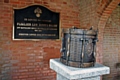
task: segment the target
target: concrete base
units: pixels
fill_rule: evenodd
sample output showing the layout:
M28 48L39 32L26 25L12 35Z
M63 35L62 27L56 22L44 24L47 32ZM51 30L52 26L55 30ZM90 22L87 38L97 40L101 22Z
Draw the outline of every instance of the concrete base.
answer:
M107 67L103 65L96 63L94 67L86 68L78 68L67 66L61 63L60 60L61 59L50 59L50 68L57 72L57 80L100 80L100 76L103 75L111 73L110 72L110 71L109 67Z
M75 79L74 80L100 80L100 76L90 77L89 78ZM57 80L71 80L71 79L69 79L59 74L57 74ZM72 80L73 80L73 79Z

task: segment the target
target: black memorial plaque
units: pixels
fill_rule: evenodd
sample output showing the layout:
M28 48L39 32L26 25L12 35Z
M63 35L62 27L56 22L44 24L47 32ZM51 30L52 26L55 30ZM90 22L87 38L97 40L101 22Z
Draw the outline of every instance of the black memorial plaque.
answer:
M33 5L25 8L19 9L14 9L14 19L13 34L13 38L14 40L25 39L31 40L32 39L59 39L59 13L58 13L51 11L48 9L42 6L38 5Z

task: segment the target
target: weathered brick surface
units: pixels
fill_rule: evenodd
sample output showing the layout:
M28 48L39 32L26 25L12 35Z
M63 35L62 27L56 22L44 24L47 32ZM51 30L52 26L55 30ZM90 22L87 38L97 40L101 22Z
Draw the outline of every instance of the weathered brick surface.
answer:
M103 38L103 32L101 34L101 30L102 31L104 31L103 26L100 26L106 22L103 21L105 17L107 16L107 18L110 13L105 16L101 16L104 15L103 12L106 8L107 6L108 4L109 6L110 0L88 0L90 1L86 0L80 0L80 27L83 28L88 29L93 26L94 29L98 29L97 28L99 29L99 33L98 37L99 41L97 44L97 62L102 63L102 45L100 45L104 42L102 42L103 40L102 36ZM112 6L113 9L115 6ZM104 17L104 18L100 18L103 17ZM112 13L112 10L111 11Z
M118 40L118 36L119 32L117 28L113 27L108 27L109 25L105 28L108 19L111 14L116 7L119 2L120 4L120 0L0 0L0 45L0 72L1 70L0 80L55 80L56 74L55 72L50 69L49 68L49 59L52 58L56 58L60 57L60 46L61 40L56 41L54 40L50 40L30 41L25 41L27 40L21 41L16 41L12 40L12 35L13 29L12 31L13 23L13 8L22 8L31 5L35 4L42 5L53 11L58 12L60 12L60 28L68 28L72 26L75 26L86 29L91 28L89 27L94 26L94 28L98 27L99 29L99 33L98 37L99 41L97 45L97 62L102 63L102 60L106 64L108 64L104 61L109 61L108 59L106 60L103 59L109 54L105 54L102 52L110 52L111 56L114 56L115 54L111 53L115 50L109 46L115 47L113 46L115 46L117 50L116 53L119 53L118 45L116 44ZM107 35L111 29L113 29L115 33L114 35ZM108 45L103 47L103 43L104 42ZM115 73L114 75L116 74L115 69L112 69L113 73ZM105 42L110 39L111 39L109 43ZM112 66L113 67L112 63L111 62L110 67ZM114 36L115 40L114 42L113 38ZM106 34L103 38L104 33ZM111 49L110 51L107 49ZM107 32L103 32L106 31L108 31ZM116 58L112 59L115 60L115 59ZM116 14L118 13L113 13Z
M104 29L106 25L108 19L111 14L116 7L116 5L117 7L120 2L120 0L112 0L111 2L107 3L107 5L103 10L99 20L98 26L99 30L99 35L98 36L99 40L98 44L99 50L97 52L98 54L102 54L103 52L103 37ZM102 61L102 56L101 59Z
M87 28L88 29L93 26L96 27L97 27L98 22L99 20L97 12L98 7L97 9L98 5L95 0L80 0L80 26L81 28L85 28L86 29ZM88 6L89 6L89 7L88 8Z
M117 69L115 65L116 65L116 63L120 62L120 44L119 46L120 42L120 37L119 39L120 33L120 6L116 6L118 7L113 11L106 24L104 32L103 43L104 41L103 50L104 48L103 52L104 56L103 54L103 63L111 68L111 74L109 76L103 77L106 78L110 77L112 78L108 80L117 80L115 79L116 77L114 76L120 75L119 73L119 69Z
M113 69L114 64L114 61L112 61L110 62L109 60L116 60L120 59L115 57L114 59L113 58L113 57L115 54L113 56L114 50L112 46L112 49L109 45L114 44L114 48L117 49L115 48L119 46L117 46L115 47L114 41L109 40L109 38L106 39L105 37L107 37L105 36L103 37L107 21L109 17L116 8L120 2L120 0L91 0L89 1L91 2L87 3L87 0L80 0L80 27L87 28L89 28L91 26L98 27L99 31L99 35L98 36L99 42L97 44L97 62L99 62L104 64L104 61L107 62L108 62L109 65L106 66L112 66ZM104 52L103 49L104 51L104 47L102 46L106 46L104 44L104 37L106 40L107 42L107 40L111 41L108 46L107 51ZM117 74L116 70L112 69L112 71L111 73L114 73L108 77L107 75L107 79L105 76L104 80L110 79L109 77L112 76L110 77L116 76L116 72ZM107 56L103 55L105 54L109 56L111 55L111 57L108 57L107 59L103 59L107 57ZM115 32L114 30L113 34L115 33L120 34L118 33L117 32L120 32L118 31L116 32L116 30L114 28ZM113 37L118 39L119 38L118 35L116 35L118 36L114 35L115 36ZM115 52L119 53L119 50L115 51ZM114 13L114 15L118 14L119 12L118 13ZM108 28L110 31L111 33L111 29L109 29L109 27ZM93 5L88 5L90 4L88 3L92 4ZM120 43L118 42L120 41L116 42L117 43ZM112 80L116 80L114 79L112 79ZM93 15L94 17L91 16ZM91 9L91 13L90 11ZM108 32L107 34L109 34ZM116 41L116 39L114 40ZM106 52L108 53L105 53ZM106 64L108 63L105 63Z
M11 38L13 37L12 35L13 29L12 31L13 25L13 20L14 16L13 11L14 8L22 8L31 5L35 4L42 5L53 11L61 13L60 14L60 28L66 28L74 26L80 27L79 14L78 0L0 0L0 14L1 12L0 19L0 73L0 80L56 80L56 73L49 68L49 59L54 58L59 58L60 56L60 50L61 40L44 40L34 41L20 40L16 41Z

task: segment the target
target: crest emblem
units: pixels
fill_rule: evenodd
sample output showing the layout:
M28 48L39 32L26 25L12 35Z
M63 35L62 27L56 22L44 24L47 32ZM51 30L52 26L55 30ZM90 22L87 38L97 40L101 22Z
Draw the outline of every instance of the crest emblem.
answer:
M34 12L36 15L36 17L40 17L41 13L42 15L42 11L38 6L34 11Z
M86 45L86 51L89 56L93 53L93 44L91 39L89 40L88 41Z

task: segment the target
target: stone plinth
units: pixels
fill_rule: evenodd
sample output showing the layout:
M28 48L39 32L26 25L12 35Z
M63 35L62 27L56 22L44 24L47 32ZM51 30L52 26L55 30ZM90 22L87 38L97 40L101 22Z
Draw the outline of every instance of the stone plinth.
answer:
M103 75L111 73L110 72L110 68L106 66L96 63L94 67L86 68L78 68L67 66L60 62L60 59L50 59L50 68L54 70L55 72L56 70L57 76L57 80L100 80L100 76Z

